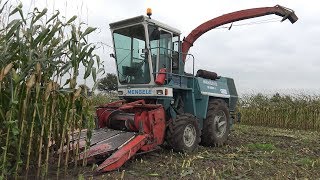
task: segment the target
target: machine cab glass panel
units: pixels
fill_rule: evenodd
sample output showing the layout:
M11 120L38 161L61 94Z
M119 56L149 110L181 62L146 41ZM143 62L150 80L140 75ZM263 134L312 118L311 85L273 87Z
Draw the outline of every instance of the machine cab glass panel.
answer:
M142 25L135 25L130 27L126 27L121 29L114 30L113 34L115 51L116 59L116 63L118 71L119 82L122 84L148 84L150 81L150 73L148 59L148 53L145 51L146 47L146 40L144 26Z
M165 68L167 73L171 73L172 71L172 54L173 48L172 37L172 33L169 32L165 30L161 30L161 28L158 28L152 25L149 25L148 32L149 32L150 48L152 63L154 78L161 68Z
M148 28L149 37L150 45L151 60L153 71L154 78L156 75L157 69L157 65L159 50L159 46L160 36L160 32L157 27L153 26L154 25L149 25Z
M161 30L160 32L160 36L159 53L159 59L157 69L158 71L163 68L165 68L167 72L171 72L171 63L172 45L172 34L167 32L163 30Z

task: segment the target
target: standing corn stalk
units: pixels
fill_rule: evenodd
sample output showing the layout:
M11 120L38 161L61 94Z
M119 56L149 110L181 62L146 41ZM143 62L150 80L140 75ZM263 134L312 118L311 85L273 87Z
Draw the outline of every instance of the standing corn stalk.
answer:
M301 94L293 96L280 96L278 93L272 96L268 96L260 94L255 95L245 96L240 100L239 112L240 111L242 115L242 123L250 125L257 125L274 127L295 129L316 130L320 131L320 121L319 117L320 101L320 96L310 96Z
M99 57L94 54L95 47L84 38L96 29L89 27L83 29L83 25L78 26L74 23L76 16L64 21L60 18L58 11L50 17L45 9L40 11L36 8L30 13L24 15L21 4L14 8L8 8L5 3L0 9L0 19L7 19L0 27L0 145L0 168L1 174L0 179L8 177L12 173L18 178L22 172L34 171L36 166L38 176L47 174L54 148L70 146L69 134L77 129L92 128L93 117L90 113L88 100L80 88L76 91L80 67L85 67L84 79L91 76L95 83L97 74L102 71L101 63ZM63 159L60 153L59 166L64 159L63 165L67 166L69 159L75 159L78 151L68 154ZM6 13L4 9L9 9Z

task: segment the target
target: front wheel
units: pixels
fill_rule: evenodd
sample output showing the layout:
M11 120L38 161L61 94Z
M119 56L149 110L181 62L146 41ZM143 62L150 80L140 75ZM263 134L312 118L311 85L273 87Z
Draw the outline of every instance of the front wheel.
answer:
M206 146L219 146L224 144L227 140L228 136L230 132L230 117L229 110L225 101L221 99L213 99L215 100L210 100L208 106L207 117L204 121L204 124L202 132L201 143L202 144Z
M197 148L200 141L200 130L197 119L193 115L189 114L180 114L182 115L177 115L177 118L169 122L169 126L167 130L167 133L166 138L167 142L175 151L182 152L191 152L195 150Z

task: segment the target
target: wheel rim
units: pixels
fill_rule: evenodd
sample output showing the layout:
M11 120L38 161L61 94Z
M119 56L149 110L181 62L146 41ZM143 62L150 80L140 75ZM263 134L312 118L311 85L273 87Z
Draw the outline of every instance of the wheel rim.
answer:
M185 127L183 137L184 144L188 147L194 146L193 145L196 139L196 132L195 127L191 124L189 124Z
M219 111L218 111L216 116L214 118L214 122L216 135L217 137L221 137L225 134L227 127L227 121L226 114L221 110Z

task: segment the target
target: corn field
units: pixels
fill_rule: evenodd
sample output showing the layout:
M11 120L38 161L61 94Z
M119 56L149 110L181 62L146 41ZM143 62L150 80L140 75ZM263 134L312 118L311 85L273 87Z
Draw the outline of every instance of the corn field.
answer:
M309 130L315 130L320 131L320 96L301 95L289 96L290 95L281 96L277 93L272 96L268 96L260 94L254 95L247 95L241 98L240 102L239 109L241 116L242 123L250 125L257 125L282 128L298 129Z
M57 154L55 159L52 163L53 150L62 149L65 145L70 146L70 133L84 129L92 129L94 125L94 119L90 109L91 105L86 96L86 90L76 86L80 66L85 67L84 79L92 77L95 82L97 74L103 71L99 56L94 54L95 46L87 41L87 36L96 29L86 26L82 23L75 25L76 15L69 19L62 18L59 11L49 15L46 9L40 10L36 8L31 12L24 14L21 4L16 7L9 6L1 1L0 14L0 105L0 179L14 177L18 178L30 174L40 176L46 175L53 164L57 167L67 167L69 161L78 155L78 150Z

